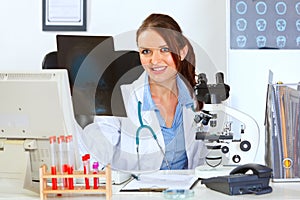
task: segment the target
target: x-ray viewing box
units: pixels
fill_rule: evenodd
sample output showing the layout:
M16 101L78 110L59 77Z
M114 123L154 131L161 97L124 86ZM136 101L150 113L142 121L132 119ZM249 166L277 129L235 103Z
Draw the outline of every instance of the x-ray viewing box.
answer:
M266 127L266 138L267 142L266 149L266 161L273 169L273 181L300 181L300 116L299 118L300 110L300 84L269 84L268 86L266 110L266 119L265 123Z

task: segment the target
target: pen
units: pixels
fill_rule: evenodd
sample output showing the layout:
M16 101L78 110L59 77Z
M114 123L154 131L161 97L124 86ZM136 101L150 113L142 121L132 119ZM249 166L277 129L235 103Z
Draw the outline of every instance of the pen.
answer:
M139 191L142 192L161 192L167 189L168 188L139 188Z
M135 179L139 181L140 180L139 176L135 175L136 174L131 174L131 176Z

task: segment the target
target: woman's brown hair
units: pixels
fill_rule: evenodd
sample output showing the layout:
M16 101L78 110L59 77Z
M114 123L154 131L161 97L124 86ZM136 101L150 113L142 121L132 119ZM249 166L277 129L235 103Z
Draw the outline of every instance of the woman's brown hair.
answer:
M183 76L189 83L193 88L196 84L195 77L195 56L194 51L192 46L186 37L182 34L182 30L176 21L171 17L167 15L163 14L152 14L147 17L137 31L136 40L137 40L141 32L147 29L155 30L159 34L163 37L167 44L172 54L173 59L176 64L178 73ZM180 57L180 52L187 44L188 50L187 54L182 61Z
M178 24L173 18L168 15L162 14L151 14L144 20L142 24L137 31L136 38L137 42L140 34L145 30L149 29L154 30L163 37L167 44L172 54L173 59L176 64L177 70L179 74L184 77L184 81L190 86L189 89L191 89L190 93L193 97L193 89L196 84L195 62L195 55L194 50L191 44L187 38L182 34L182 30ZM186 45L188 48L188 52L182 61L180 57L180 52ZM193 106L195 110L201 110L204 105L202 101L197 101L197 105Z

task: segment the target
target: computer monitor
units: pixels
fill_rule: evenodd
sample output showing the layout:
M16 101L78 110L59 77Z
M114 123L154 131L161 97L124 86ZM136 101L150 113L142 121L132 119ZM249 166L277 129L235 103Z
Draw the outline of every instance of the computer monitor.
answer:
M132 50L122 51L114 51L114 44L112 36L95 36L73 35L57 35L57 50L58 64L59 68L63 68L68 70L75 115L78 122L84 126L85 124L81 122L82 116L84 117L98 115L109 115L125 117L126 115L123 100L121 96L120 85L130 83L137 79L138 77L143 71L140 61L138 52Z
M50 165L50 152L49 137L54 136L74 134L76 129L74 121L74 116L70 91L67 70L60 69L56 70L27 71L21 72L0 72L0 100L1 98L0 108L0 177L14 177L23 178L26 174L25 181L27 189L35 190L39 188L34 183L39 182L39 169L42 164Z

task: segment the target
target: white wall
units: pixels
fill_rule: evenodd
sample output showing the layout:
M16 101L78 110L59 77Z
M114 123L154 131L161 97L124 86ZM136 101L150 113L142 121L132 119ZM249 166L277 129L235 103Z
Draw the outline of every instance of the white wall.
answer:
M0 8L1 35L0 40L1 59L0 70L31 69L39 69L45 54L56 49L56 43L55 34L62 34L93 35L113 35L115 38L115 43L116 49L135 49L134 33L145 17L154 12L159 12L169 14L177 20L181 26L185 35L195 43L195 48L197 52L198 67L203 71L211 70L213 75L217 70L226 70L225 24L225 2L218 0L166 0L162 1L158 0L130 0L126 1L122 0L87 0L88 7L87 12L87 31L83 32L42 32L42 1L26 0L10 0L8 1L3 1ZM219 34L220 32L225 34Z

